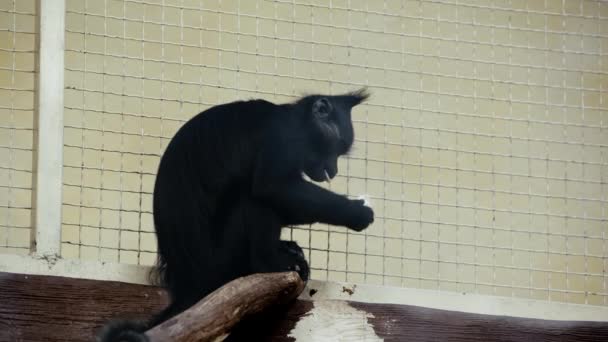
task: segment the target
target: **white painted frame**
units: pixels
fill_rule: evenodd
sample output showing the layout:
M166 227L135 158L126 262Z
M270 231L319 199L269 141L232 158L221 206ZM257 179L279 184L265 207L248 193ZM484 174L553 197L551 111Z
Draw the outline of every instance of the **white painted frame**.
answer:
M37 255L52 258L59 256L61 244L62 181L63 167L63 134L64 88L65 12L65 0L39 0L39 55L37 101L37 120L38 124L36 128L37 143L36 164L34 170L35 175L33 204L34 210L33 226L35 230L35 235L33 243L33 250Z
M33 237L34 247L30 255L0 254L0 272L61 276L147 284L150 267L82 260L67 260L60 257L61 233L63 142L65 10L65 0L39 0L40 39L39 44L39 77L37 97L38 119L35 185L34 220L35 233ZM312 280L299 298L319 300L347 300L363 302L412 305L464 312L534 318L569 320L608 321L608 307L544 301L453 292L319 281ZM312 299L308 293L313 288L317 291ZM344 287L352 289L352 294L342 291Z

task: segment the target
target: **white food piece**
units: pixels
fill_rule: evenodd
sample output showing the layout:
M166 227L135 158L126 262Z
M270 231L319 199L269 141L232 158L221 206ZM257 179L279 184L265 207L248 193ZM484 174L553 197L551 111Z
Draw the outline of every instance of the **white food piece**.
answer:
M369 322L373 315L364 311L356 309L343 300L316 300L312 302L314 306L312 310L305 316L297 322L296 326L291 330L288 336L293 338L299 342L323 342L346 341L365 341L370 342L383 341L383 339L376 335L373 327Z
M365 194L364 195L360 195L356 198L364 201L364 205L371 208L372 207L371 204L370 200L369 195Z
M326 170L324 170L324 172L327 183L331 183L331 180Z

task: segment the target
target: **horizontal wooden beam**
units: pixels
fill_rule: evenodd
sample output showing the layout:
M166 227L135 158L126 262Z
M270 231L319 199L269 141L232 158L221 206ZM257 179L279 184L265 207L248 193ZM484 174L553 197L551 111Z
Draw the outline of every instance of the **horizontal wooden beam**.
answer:
M426 308L417 306L357 302L336 300L317 300L312 296L313 301L297 300L293 305L247 319L238 325L228 338L237 341L243 337L252 341L327 341L327 336L346 336L344 340L356 333L370 341L377 339L387 341L526 341L608 341L608 322L542 320L467 313ZM147 318L162 309L167 303L166 294L161 289L150 286L114 282L45 276L35 276L0 272L0 341L91 341L95 332L111 318Z

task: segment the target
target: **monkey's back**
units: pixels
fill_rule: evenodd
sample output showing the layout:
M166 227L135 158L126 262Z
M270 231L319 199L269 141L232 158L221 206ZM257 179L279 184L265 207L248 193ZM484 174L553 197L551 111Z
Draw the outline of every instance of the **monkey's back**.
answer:
M221 226L213 225L213 219L218 216L217 208L226 207L226 201L234 200L235 192L250 188L252 169L260 143L267 136L270 123L276 119L278 105L262 100L235 102L212 107L194 116L179 129L169 143L161 158L156 178L153 199L153 215L158 244L160 276L172 291L180 291L175 287L185 283L187 279L173 279L175 267L195 269L216 269L210 264L214 259L213 247ZM166 265L181 259L182 265ZM188 274L180 269L175 275ZM177 251L174 246L182 246Z

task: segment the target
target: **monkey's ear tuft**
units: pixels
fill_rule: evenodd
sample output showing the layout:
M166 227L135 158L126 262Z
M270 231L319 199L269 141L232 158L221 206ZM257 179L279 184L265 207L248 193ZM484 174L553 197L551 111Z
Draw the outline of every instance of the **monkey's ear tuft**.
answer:
M348 104L352 107L356 106L365 101L370 97L370 94L367 88L362 88L360 89L346 94Z

